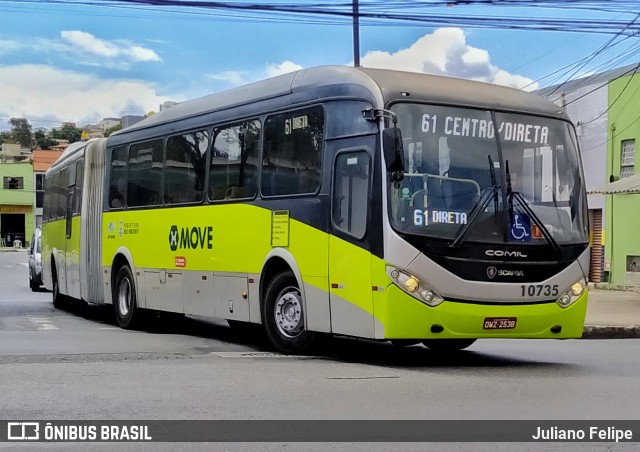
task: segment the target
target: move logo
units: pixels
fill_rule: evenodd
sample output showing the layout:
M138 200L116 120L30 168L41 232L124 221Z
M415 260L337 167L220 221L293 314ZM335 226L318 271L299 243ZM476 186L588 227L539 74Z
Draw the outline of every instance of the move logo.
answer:
M175 251L179 249L213 249L213 227L211 226L197 227L199 226L177 228L179 227L176 225L172 225L169 234L169 243L171 251Z

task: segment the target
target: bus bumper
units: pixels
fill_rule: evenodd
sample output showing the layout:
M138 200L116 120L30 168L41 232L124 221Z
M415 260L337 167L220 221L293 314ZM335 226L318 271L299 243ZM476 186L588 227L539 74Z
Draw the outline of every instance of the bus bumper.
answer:
M561 308L557 303L525 304L475 304L446 301L435 307L430 307L407 295L392 285L387 288L384 306L377 305L381 310L376 310L376 316L384 326L384 339L422 339L457 338L581 338L583 330L588 296L588 289L573 304L566 308ZM487 318L510 319L516 318L516 328L504 329L484 329L485 322ZM382 310L383 316L377 315Z

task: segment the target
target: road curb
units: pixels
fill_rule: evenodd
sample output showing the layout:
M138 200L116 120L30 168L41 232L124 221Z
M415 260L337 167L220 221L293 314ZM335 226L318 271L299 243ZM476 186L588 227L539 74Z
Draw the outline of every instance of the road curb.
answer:
M583 332L582 339L612 339L635 338L640 338L640 326L585 326Z

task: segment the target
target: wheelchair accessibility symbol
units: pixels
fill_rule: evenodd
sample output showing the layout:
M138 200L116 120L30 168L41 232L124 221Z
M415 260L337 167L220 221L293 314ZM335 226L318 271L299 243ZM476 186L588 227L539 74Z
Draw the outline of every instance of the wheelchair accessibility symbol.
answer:
M531 241L531 223L530 218L526 215L519 213L514 213L511 218L509 232L509 236L510 240L526 242Z

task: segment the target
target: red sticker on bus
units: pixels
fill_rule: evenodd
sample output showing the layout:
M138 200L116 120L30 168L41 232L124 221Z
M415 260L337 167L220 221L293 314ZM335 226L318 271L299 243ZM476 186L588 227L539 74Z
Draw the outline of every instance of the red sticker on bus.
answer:
M182 268L186 267L187 262L186 257L182 256L176 256L175 259L175 267L179 267Z

